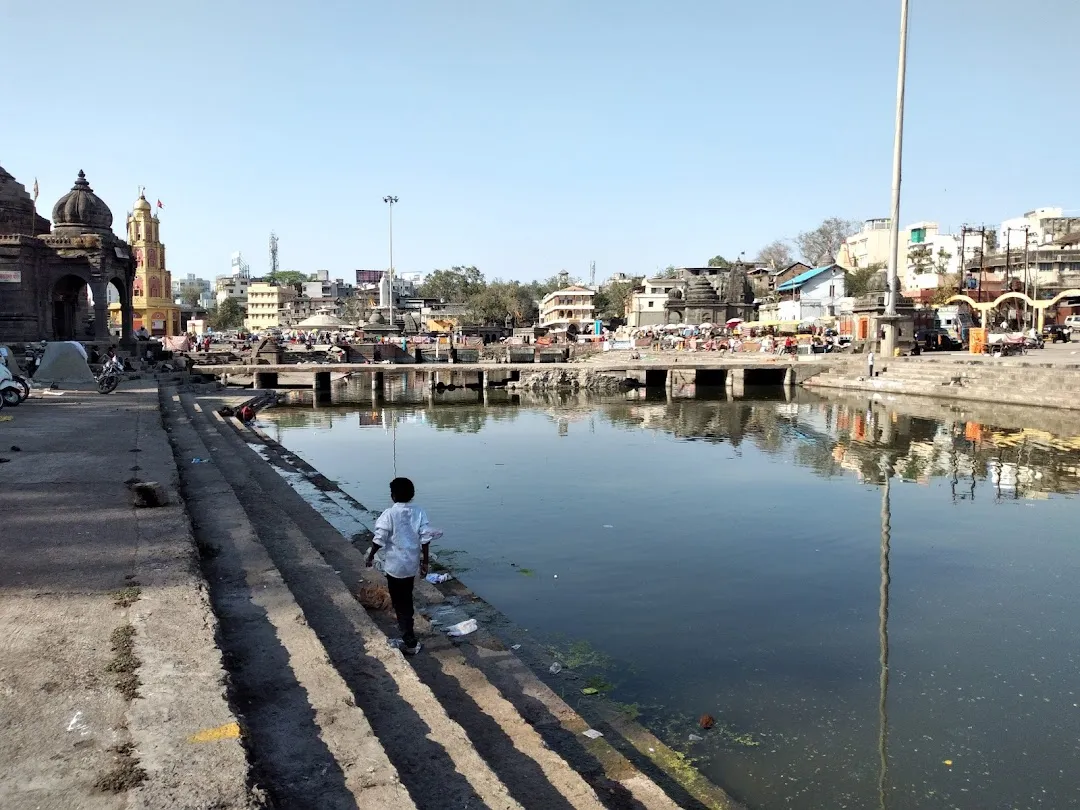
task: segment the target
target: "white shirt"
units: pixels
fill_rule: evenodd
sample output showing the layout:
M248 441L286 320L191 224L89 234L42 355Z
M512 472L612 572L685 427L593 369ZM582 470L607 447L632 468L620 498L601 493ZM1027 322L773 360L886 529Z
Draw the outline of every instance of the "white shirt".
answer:
M874 361L874 354L875 353L871 352L867 354L867 361L869 365L873 365Z
M411 578L418 574L421 557L421 546L426 545L434 538L441 536L441 532L431 529L426 515L421 508L410 503L397 503L383 512L377 520L374 529L374 543L381 547L384 553L383 572L390 576L398 578Z

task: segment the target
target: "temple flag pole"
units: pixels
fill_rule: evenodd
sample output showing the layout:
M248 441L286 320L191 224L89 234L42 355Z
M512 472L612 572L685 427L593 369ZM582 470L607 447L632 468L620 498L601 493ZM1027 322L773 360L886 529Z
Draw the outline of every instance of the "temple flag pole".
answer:
M35 177L32 196L31 232L30 233L31 237L36 237L36 204L39 194L39 187L37 178Z

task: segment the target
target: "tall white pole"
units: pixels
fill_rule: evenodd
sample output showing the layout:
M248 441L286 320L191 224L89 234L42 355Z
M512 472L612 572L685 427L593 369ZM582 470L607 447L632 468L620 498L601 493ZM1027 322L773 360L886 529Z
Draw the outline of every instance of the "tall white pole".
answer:
M901 0L900 42L898 71L893 161L891 217L890 228L890 248L888 270L888 288L884 327L884 337L881 354L886 358L892 357L896 344L896 324L898 288L899 233L900 199L902 171L903 132L909 0Z
M393 205L398 202L398 197L391 195L386 195L383 200L389 205L389 298L388 300L389 312L388 322L392 328L394 325L394 273L393 250Z

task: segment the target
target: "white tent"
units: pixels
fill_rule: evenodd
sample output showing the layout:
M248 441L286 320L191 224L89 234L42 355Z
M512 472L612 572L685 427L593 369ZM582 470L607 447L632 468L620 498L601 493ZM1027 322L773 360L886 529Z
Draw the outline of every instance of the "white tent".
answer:
M34 386L47 385L69 386L74 385L95 385L95 378L88 365L85 350L81 345L73 342L52 342L47 344L39 366L33 376Z
M319 313L302 321L296 325L296 329L303 329L308 330L312 329L331 330L349 329L356 328L334 315L322 313Z

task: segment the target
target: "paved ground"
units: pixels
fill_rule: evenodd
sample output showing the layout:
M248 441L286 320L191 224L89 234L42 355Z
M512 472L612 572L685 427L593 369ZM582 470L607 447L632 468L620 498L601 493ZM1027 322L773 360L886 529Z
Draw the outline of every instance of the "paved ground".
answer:
M0 736L0 808L248 807L246 760L224 697L223 672L214 641L215 624L196 569L188 520L175 491L175 466L160 419L156 390L129 383L110 397L84 392L37 398L0 413L0 510L5 522L0 537ZM160 481L171 504L160 508L135 509L127 480ZM133 637L129 656L121 645L126 627Z

